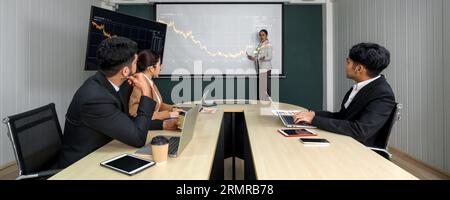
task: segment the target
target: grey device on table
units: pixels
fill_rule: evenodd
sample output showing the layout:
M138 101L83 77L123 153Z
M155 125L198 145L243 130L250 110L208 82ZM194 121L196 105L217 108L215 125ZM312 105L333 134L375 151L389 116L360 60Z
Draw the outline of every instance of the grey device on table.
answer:
M281 115L277 110L274 105L272 98L266 93L268 98L270 102L272 107L276 112L275 112L277 115L281 120L286 127L291 128L308 128L313 129L318 127L313 126L310 124L302 122L303 123L296 124L294 120L294 117L290 115Z
M195 127L199 112L201 108L201 105L197 105L193 107L193 108L186 112L182 129L180 136L177 136L167 137L169 140L169 152L168 152L170 157L178 157L189 143L193 137ZM136 153L145 154L152 154L151 149L148 144L146 146L138 150Z

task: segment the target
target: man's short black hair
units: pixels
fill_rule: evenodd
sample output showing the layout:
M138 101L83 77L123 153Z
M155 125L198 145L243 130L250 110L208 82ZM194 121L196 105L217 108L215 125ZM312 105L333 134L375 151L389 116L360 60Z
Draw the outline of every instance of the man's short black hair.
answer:
M103 41L99 46L97 53L97 62L100 68L99 70L105 74L105 75L110 76L117 74L124 66L129 65L133 61L138 50L138 46L137 43L127 38L121 37L112 37L114 38L109 38Z
M390 52L384 47L374 43L361 43L352 47L349 54L349 58L355 62L364 65L368 72L370 77L375 77L379 75L385 68L387 68L390 63Z

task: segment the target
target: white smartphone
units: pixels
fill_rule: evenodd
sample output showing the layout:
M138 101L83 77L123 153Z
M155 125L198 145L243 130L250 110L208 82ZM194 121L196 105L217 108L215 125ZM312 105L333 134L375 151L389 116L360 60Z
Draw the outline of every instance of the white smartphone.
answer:
M300 141L306 146L327 146L331 143L327 140L322 138L300 138Z

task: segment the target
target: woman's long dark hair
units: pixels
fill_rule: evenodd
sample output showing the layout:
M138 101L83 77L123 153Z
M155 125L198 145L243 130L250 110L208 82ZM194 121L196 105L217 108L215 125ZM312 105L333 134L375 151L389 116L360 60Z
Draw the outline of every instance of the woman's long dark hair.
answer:
M137 68L137 72L141 72L145 71L148 67L156 65L160 59L160 56L156 53L151 50L144 50L140 52L138 56Z

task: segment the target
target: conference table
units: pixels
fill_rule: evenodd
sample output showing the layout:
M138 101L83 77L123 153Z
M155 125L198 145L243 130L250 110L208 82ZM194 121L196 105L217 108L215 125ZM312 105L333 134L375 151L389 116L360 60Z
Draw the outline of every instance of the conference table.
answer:
M196 122L194 136L178 158L169 158L165 164L158 164L133 176L126 175L101 166L99 163L125 153L133 154L139 149L124 144L115 140L100 148L53 176L49 180L223 180L224 159L231 157L238 157L244 160L244 169L245 179L254 180L418 180L414 176L366 147L351 137L337 134L318 129L313 130L318 134L317 138L324 138L330 141L330 145L313 147L303 145L298 138L292 138L281 135L277 130L284 127L280 119L271 113L272 107L268 101L239 101L235 100L218 104L216 113L200 113ZM159 135L170 136L180 136L180 131L148 131L147 144L154 137ZM306 110L297 106L281 103L275 103L279 109L284 110ZM148 159L152 158L148 155Z

